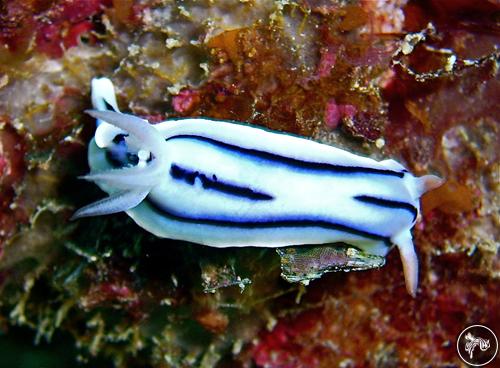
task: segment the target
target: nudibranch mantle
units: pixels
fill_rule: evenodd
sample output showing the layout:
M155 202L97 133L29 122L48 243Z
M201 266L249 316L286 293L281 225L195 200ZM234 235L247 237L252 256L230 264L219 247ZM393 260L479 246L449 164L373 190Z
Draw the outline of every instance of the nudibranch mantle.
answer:
M419 199L424 192L440 185L442 180L432 175L415 177L394 160L378 161L304 138L267 130L246 124L202 118L172 119L152 125L137 116L119 113L112 83L108 78L92 80L92 99L94 110L86 111L98 120L98 127L89 147L88 156L91 173L83 178L95 182L109 197L79 209L72 218L107 214L125 211L140 226L159 237L183 240L215 247L236 247L240 246L277 247L306 244L348 243L370 254L385 256L393 244L397 246L402 260L407 290L415 296L418 280L418 261L412 241L411 230L419 214Z

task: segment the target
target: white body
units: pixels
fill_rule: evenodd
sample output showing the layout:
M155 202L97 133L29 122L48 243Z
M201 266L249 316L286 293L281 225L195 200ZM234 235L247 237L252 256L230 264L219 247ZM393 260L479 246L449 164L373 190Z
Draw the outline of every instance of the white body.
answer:
M102 121L89 148L89 161L91 172L87 179L95 181L111 197L79 210L74 217L80 217L116 212L125 210L139 225L157 236L184 240L215 247L244 246L277 247L293 245L344 242L376 255L385 255L394 243L398 246L403 262L408 291L414 295L417 287L418 264L410 233L419 212L419 198L424 191L441 183L434 175L416 178L392 159L380 162L306 139L237 123L202 118L170 120L154 125L133 116L110 111L98 112L88 112ZM106 102L117 111L112 84L108 79L93 80L93 106L103 111ZM113 141L119 133L130 134L119 143ZM132 163L125 162L130 154L136 160Z

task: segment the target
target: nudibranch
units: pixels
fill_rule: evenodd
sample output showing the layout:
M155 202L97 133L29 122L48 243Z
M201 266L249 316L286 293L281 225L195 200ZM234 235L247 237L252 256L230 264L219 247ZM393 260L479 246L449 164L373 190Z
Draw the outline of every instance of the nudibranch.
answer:
M140 226L159 237L182 240L214 247L277 247L344 242L370 254L385 256L394 244L398 247L402 261L407 291L415 296L418 282L418 261L412 240L411 230L419 214L419 198L425 192L440 185L443 180L433 175L415 177L395 160L378 161L304 138L267 130L247 124L203 118L170 119L154 125L141 118L120 112L115 99L114 87L109 79L101 78L92 80L92 101L94 109L86 112L97 119L98 126L89 147L88 158L91 172L83 178L95 182L109 197L79 209L72 218L109 214L124 211Z

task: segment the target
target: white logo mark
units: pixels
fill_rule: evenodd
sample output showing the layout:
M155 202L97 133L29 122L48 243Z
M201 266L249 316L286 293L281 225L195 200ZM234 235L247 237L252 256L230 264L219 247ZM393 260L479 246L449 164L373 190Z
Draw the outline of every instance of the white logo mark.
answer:
M465 339L468 341L465 346L465 349L468 354L469 352L470 359L472 359L474 350L478 345L481 351L486 351L490 348L490 344L489 340L473 336L470 332L465 335Z

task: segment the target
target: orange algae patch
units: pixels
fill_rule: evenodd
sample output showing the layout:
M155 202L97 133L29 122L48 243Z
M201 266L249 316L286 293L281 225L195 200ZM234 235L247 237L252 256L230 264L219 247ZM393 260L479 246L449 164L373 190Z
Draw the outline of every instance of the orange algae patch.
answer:
M431 128L431 120L429 116L429 112L424 108L419 107L414 101L410 100L406 100L404 104L409 113L420 122L421 122L424 128L425 132L429 132Z
M133 1L131 0L113 0L113 8L114 6L116 16L121 22L126 23L129 21L132 14L132 9Z
M137 25L140 21L140 20L137 14L141 7L132 0L113 0L112 3L114 12L108 12L112 15L114 15L115 19L122 24L127 26L128 28L132 28Z
M474 202L474 191L469 187L454 181L448 181L440 187L425 194L422 198L422 212L426 214L437 208L441 210L443 213L454 214L465 212L469 212L475 209L476 206Z
M342 19L339 25L339 29L343 31L351 31L363 26L370 20L367 13L362 7L354 5L349 5L340 10L340 12L342 15Z
M240 41L239 43L241 32L246 29L234 29L223 32L218 35L213 37L208 40L207 45L210 48L215 49L219 49L227 54L228 58L234 63L235 63L241 59L240 54L241 50Z
M218 334L224 333L229 324L229 318L223 313L217 310L203 310L196 314L195 318L197 322L201 325L207 330L213 333Z

